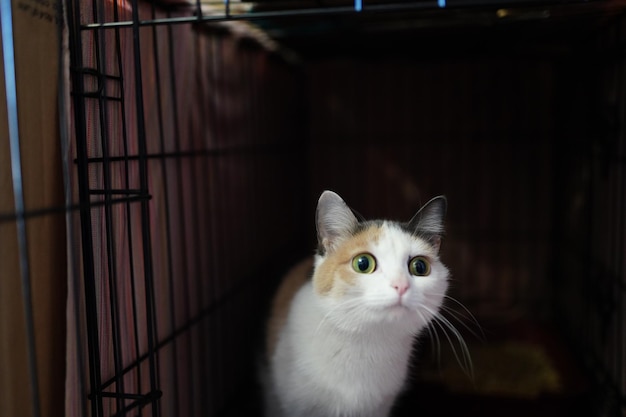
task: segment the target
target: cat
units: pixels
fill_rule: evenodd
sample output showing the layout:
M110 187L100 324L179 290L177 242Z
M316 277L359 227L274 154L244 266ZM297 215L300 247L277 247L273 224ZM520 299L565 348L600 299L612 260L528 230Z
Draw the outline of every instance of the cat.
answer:
M404 386L415 339L438 314L447 290L449 272L438 256L443 230L443 219L447 204L444 196L436 197L423 206L409 222L404 223L385 220L360 220L338 194L325 190L319 199L316 212L318 247L315 256L302 262L287 273L275 296L267 328L266 346L267 356L264 383L266 417L387 417Z

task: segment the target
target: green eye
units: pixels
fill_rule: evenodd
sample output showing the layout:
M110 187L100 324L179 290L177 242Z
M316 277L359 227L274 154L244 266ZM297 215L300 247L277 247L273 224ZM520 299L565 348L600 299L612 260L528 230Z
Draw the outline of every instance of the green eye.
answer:
M421 256L416 256L409 261L409 271L412 275L417 276L425 276L429 275L431 270L429 261L425 257Z
M366 274L370 274L375 270L376 266L376 261L373 255L367 253L363 253L354 257L352 261L352 267L356 272Z

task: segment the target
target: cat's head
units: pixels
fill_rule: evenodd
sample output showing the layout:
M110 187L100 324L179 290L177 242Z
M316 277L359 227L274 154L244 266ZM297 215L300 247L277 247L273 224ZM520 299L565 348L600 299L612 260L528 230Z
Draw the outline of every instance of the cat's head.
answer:
M345 330L357 332L372 325L396 326L416 334L437 314L447 289L448 270L441 262L438 255L443 229L443 219L446 209L445 197L434 198L422 207L412 219L406 223L383 220L361 221L338 195L326 190L319 199L316 216L318 244L313 281L315 291L325 308L328 321Z

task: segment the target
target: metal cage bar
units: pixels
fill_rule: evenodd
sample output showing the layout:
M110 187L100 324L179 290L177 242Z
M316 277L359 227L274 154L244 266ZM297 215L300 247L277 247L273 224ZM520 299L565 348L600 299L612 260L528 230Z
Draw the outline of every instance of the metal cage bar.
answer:
M551 2L539 0L421 0L409 2L370 3L362 0L346 1L345 4L333 6L321 6L318 2L312 1L310 7L300 7L291 9L284 7L274 10L237 13L231 13L230 0L224 0L224 13L206 14L202 12L202 0L195 0L195 7L187 7L193 12L190 16L144 19L139 22L139 26L170 25L194 23L211 23L229 20L241 20L252 21L266 19L308 17L318 18L367 12L375 13L411 11L425 11L445 9L467 9L479 7L513 7L519 5L544 5ZM107 27L128 27L134 25L131 20L118 21L86 23L82 28L86 30ZM585 0L570 0L564 3L582 3ZM194 6L194 2L190 2L190 6ZM563 3L554 1L553 3Z

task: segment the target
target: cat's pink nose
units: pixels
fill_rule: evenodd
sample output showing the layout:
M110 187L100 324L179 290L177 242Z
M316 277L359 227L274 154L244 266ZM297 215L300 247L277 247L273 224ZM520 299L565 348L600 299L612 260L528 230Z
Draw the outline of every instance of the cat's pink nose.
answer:
M398 293L401 297L404 293L406 293L409 287L409 283L406 281L396 281L391 283L392 286Z

